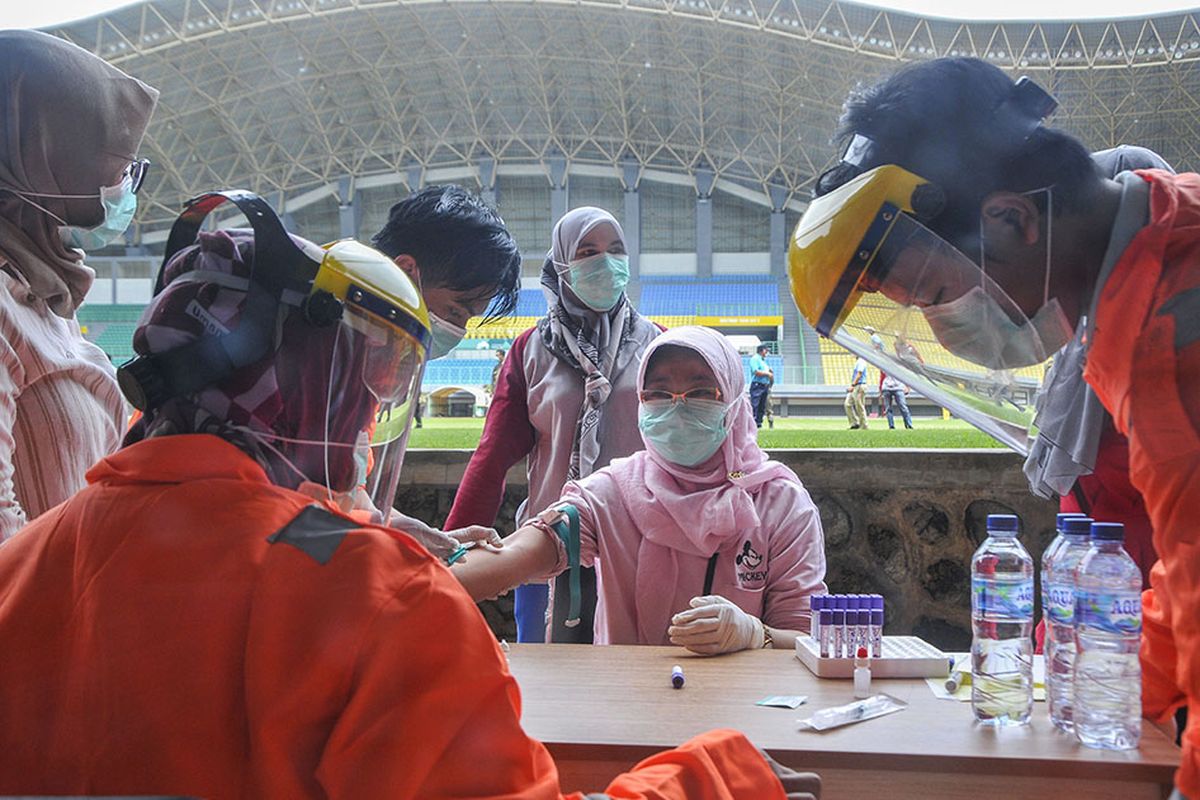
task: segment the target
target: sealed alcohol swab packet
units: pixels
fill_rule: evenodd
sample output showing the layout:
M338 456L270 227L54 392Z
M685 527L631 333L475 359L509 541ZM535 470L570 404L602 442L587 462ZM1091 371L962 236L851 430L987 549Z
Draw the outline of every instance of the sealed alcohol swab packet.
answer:
M812 716L798 721L801 730L822 731L875 718L902 710L908 706L905 702L886 694L878 694L855 702L816 711Z

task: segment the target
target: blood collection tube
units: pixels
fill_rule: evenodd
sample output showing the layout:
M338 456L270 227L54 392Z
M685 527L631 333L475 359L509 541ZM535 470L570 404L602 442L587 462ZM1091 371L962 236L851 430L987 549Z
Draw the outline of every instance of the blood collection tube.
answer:
M873 658L882 658L882 642L883 636L882 632L884 621L884 613L882 609L875 609L870 612L871 620L871 650Z
M810 637L819 643L821 631L821 611L824 607L825 600L825 596L821 595L815 595L810 597Z
M834 611L824 607L820 612L820 630L819 647L820 657L825 658L829 658L831 654L831 648L833 636L833 617Z
M832 620L833 632L831 657L836 658L842 658L845 652L846 618L846 609L835 608L832 615Z

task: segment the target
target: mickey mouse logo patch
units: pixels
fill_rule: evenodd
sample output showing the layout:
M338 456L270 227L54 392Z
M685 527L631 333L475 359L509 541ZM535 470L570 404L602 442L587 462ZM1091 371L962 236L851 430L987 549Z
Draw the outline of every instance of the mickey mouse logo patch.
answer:
M765 582L767 575L767 571L758 569L764 560L762 555L753 548L750 540L746 540L740 552L735 559L735 563L738 569L737 573L739 581L744 588L759 588L753 584L760 584Z

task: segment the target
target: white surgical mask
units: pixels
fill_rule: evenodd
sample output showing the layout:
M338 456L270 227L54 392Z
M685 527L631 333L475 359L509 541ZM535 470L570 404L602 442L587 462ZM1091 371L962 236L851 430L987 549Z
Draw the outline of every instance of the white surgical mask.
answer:
M432 336L432 342L428 360L438 359L446 355L463 340L466 334L466 329L449 322L429 312Z
M980 287L976 287L956 300L923 309L924 316L940 343L955 355L990 369L1013 369L1039 364L1069 341L1071 329L1057 299L1052 299L1041 307L1033 319L1017 324L1011 320L997 300Z

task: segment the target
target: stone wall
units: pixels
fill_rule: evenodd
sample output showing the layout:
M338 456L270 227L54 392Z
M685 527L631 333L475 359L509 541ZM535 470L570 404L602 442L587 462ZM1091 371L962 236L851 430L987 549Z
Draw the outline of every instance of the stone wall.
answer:
M1022 541L1037 560L1054 535L1055 504L1030 495L1017 454L996 450L909 451L907 450L772 450L772 456L791 467L807 486L819 508L826 536L827 582L832 592L872 592L884 594L888 610L886 633L914 633L945 649L967 649L970 641L969 571L971 555L984 538L987 513L1016 513L1023 521ZM408 453L397 508L440 526L448 512L471 451L416 451ZM497 526L503 534L512 530L514 513L525 492L524 464L512 469ZM481 606L498 637L514 639L511 596Z

